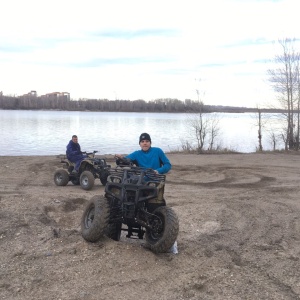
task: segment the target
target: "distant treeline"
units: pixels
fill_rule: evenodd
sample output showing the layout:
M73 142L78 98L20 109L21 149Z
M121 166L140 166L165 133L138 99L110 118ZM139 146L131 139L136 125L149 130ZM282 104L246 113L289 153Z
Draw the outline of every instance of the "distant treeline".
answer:
M199 109L199 102L188 99L184 101L169 98L163 99L158 99L150 101L138 100L119 100L97 99L73 100L66 97L43 97L26 95L18 97L12 96L7 96L0 94L0 109L17 110L53 110L76 111L91 111L114 112L165 112L170 113L197 112ZM257 112L257 108L236 107L228 106L218 106L204 105L202 107L202 112L230 112L234 113L253 112ZM259 109L263 112L280 112L280 110L270 109Z

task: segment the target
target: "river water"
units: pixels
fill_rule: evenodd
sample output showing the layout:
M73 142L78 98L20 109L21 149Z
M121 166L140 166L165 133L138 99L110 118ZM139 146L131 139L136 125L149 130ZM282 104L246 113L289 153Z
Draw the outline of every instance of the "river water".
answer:
M65 153L66 146L74 133L78 136L82 151L90 152L97 149L98 154L114 154L118 153L125 154L139 149L138 139L141 132L148 132L152 139L152 146L160 147L166 152L182 150L182 145L186 143L196 145L196 139L192 128L189 123L190 116L184 113L127 113L105 112L80 112L58 111L0 110L0 123L1 143L0 156L37 155L55 155ZM245 153L254 152L258 144L255 114L247 113L239 114L217 113L216 117L219 121L220 130L217 136L215 144L225 148ZM263 145L265 150L271 149L271 142L265 141Z

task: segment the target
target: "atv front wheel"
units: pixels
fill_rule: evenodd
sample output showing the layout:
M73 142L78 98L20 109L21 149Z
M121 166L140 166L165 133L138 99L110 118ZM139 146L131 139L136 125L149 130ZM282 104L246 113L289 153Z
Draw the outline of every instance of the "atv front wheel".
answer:
M107 177L108 179L109 174L106 175L102 177L100 177L100 181L103 186L105 186L107 182Z
M101 184L104 186L106 185L107 181L108 180L102 179L100 179Z
M82 235L85 240L89 242L96 242L102 238L108 225L109 219L109 212L110 212L108 199L103 196L93 196L90 200L85 208L81 221L81 229Z
M61 169L57 170L54 174L54 181L57 186L66 186L68 184L69 180L69 176L68 172L64 169Z
M94 183L95 179L93 173L89 171L84 171L80 176L80 183L81 187L85 190L91 190L94 185Z
M151 223L152 229L146 228L146 242L148 246L153 252L157 253L168 252L176 240L178 235L179 229L179 221L177 216L173 209L169 207L165 206L161 206L155 209L153 213L156 217L153 218Z

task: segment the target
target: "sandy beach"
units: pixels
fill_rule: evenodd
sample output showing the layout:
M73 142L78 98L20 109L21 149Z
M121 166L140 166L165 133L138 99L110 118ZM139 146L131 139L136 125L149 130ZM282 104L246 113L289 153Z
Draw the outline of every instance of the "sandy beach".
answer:
M167 177L165 196L168 205L175 210L179 218L178 254L168 253L154 254L145 247L143 240L123 238L118 242L105 238L94 244L85 241L80 234L80 220L85 205L92 196L104 194L104 187L98 179L90 192L70 183L63 187L55 186L53 179L54 171L62 165L56 156L0 156L0 298L30 300L34 299L61 300L141 299L145 300L206 299L216 300L239 299L300 299L300 184L299 154L270 153L254 154L216 154L212 155L168 154L173 167ZM114 164L113 157L106 156L108 163Z

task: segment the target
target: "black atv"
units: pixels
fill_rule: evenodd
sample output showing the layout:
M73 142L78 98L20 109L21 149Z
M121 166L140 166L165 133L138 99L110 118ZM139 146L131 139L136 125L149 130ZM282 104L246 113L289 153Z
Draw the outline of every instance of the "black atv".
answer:
M105 189L105 196L95 196L90 199L84 211L81 222L82 235L84 239L90 242L97 242L104 234L114 240L119 241L121 236L121 231L127 231L126 237L143 239L145 233L146 246L156 253L164 252L168 252L176 240L179 229L179 221L177 216L173 209L167 206L163 196L166 176L155 173L153 169L144 169L131 164L126 166L120 159L117 162L118 166L111 169Z
M78 172L75 172L74 169L75 163L70 162L65 156L61 157L61 161L64 165L62 169L56 170L54 174L54 181L57 186L66 186L70 180L74 185L80 185L85 190L90 190L94 185L95 179L99 178L103 186L107 183L107 179L109 175L109 170L111 166L107 164L105 159L101 158L95 158L95 154L99 151L93 151L92 153L82 152L88 156L81 162Z

